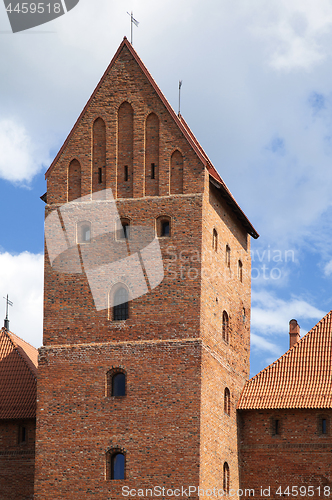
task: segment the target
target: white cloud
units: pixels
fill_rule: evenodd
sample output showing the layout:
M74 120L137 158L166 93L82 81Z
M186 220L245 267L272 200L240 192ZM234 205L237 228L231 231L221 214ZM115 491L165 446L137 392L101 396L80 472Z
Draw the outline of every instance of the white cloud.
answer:
M332 260L331 260L325 265L324 270L324 272L325 276L330 276L332 273Z
M43 255L26 252L16 255L6 252L0 254L0 267L1 299L2 303L3 319L5 318L5 302L2 298L8 294L10 299L13 303L13 307L9 307L10 330L20 337L38 348L42 344L43 314Z
M257 0L255 10L256 14L251 31L266 41L270 65L279 70L289 70L302 68L307 70L324 60L327 54L328 50L322 38L332 30L332 6L330 0L323 0L316 2L309 0L280 0L267 3Z
M327 313L311 305L303 299L292 296L289 301L279 298L269 292L264 290L259 292L252 291L252 310L251 325L253 329L263 335L276 334L288 334L288 327L290 319L296 319L301 326L301 320L313 320L318 321ZM301 336L308 332L301 331Z
M251 340L251 346L252 348L256 348L261 351L267 351L277 356L283 353L282 352L281 347L276 344L268 341L264 338L256 334L252 333L251 334L250 338Z
M0 121L0 177L6 180L14 182L30 182L36 173L42 168L42 164L48 162L48 157L40 146L36 146L32 141L23 125L18 124L17 122L11 119L5 119Z

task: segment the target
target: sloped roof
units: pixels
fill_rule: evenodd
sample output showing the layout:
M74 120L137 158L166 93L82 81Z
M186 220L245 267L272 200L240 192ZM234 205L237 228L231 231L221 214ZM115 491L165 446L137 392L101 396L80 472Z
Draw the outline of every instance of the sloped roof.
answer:
M275 409L298 408L332 408L332 311L330 311L321 321L281 357L248 381L243 390L238 403L237 409Z
M0 331L0 419L34 418L36 414L36 398L37 376L37 361L38 351L33 347L12 333L3 328Z
M179 128L190 145L196 154L208 170L211 177L218 183L218 187L222 190L223 196L234 212L239 218L250 235L257 239L259 235L254 228L237 203L224 182L190 129L181 115L177 115L158 86L129 41L125 36L113 58L85 106L61 148L45 174L46 179L61 156L80 121L105 79L118 57L124 46L128 49L132 56L139 66L170 114L175 123Z

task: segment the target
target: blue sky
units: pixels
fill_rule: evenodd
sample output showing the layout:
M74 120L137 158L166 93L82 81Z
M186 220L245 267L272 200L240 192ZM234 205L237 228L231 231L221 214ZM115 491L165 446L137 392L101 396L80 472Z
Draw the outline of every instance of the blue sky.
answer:
M177 110L178 81L183 79L181 113L261 237L252 243L253 266L251 331L252 335L251 374L256 373L288 349L288 321L293 318L299 321L302 336L332 308L332 74L331 69L332 43L332 3L328 0L269 0L241 0L234 2L223 0L166 0L162 3L149 0L97 1L80 0L79 4L66 15L38 28L12 35L4 7L0 5L0 39L2 43L0 71L0 191L1 195L0 290L3 296L8 293L15 304L10 312L11 330L37 346L41 344L42 321L43 233L44 204L39 198L46 190L44 174L114 54L124 35L130 36L129 10L141 24L134 28L134 47L173 107Z

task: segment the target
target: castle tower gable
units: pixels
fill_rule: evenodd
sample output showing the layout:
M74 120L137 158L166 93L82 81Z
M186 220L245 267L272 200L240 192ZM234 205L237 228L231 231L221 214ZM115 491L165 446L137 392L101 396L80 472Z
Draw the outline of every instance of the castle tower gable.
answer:
M207 156L189 131L185 123L177 116L131 45L125 38L83 110L74 126L46 174L48 185L47 200L49 204L63 203L105 188L111 188L114 198L137 198L160 195L198 193L203 191L205 168L209 162Z

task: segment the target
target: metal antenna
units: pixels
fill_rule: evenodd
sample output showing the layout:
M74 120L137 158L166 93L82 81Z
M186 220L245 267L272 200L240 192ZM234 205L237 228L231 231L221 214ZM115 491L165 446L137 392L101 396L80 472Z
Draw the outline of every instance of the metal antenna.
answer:
M179 83L179 99L178 110L178 114L179 118L181 116L180 112L181 96L181 92L182 80L180 80Z
M8 299L8 295L7 293L7 297L3 297L6 301L6 317L4 321L4 329L5 327L8 331L9 330L9 326L8 311L8 305L13 306L13 302Z
M131 18L131 43L133 46L133 25L134 23L137 28L139 24L139 23L133 16L133 12L129 13L128 11L127 13Z

